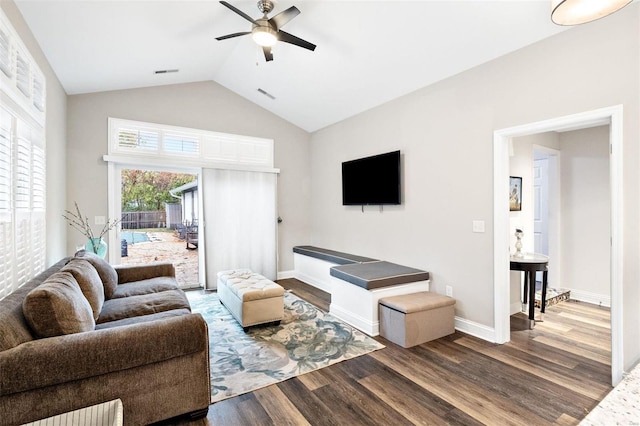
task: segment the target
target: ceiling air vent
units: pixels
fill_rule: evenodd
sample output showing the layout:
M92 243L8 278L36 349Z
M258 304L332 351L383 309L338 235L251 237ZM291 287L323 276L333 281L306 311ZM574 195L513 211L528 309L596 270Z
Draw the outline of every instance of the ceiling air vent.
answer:
M273 100L277 99L271 94L260 88L256 89L262 94L268 97Z
M179 69L169 69L165 70L157 70L153 72L156 74L160 74L175 73L179 72Z

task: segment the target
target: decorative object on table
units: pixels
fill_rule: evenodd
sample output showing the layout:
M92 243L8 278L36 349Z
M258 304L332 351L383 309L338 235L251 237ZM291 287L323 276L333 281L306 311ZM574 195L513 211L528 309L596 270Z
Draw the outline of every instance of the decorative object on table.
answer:
M522 205L522 178L510 176L510 184L509 186L510 190L509 199L509 203L510 211L521 211Z
M515 245L516 251L514 255L514 257L521 258L523 257L522 246L523 248L522 242L522 238L524 235L523 231L520 229L516 229L515 235L516 239L516 241Z
M279 326L251 328L245 333L242 327L219 301L217 293L201 294L188 293L188 297L193 313L200 313L208 324L210 347L210 366L212 403L255 390L306 373L383 348L382 344L287 291L284 295L284 317Z
M75 213L65 209L65 214L62 215L67 221L69 225L85 236L88 240L85 246L86 250L96 254L103 258L106 256L108 246L102 237L108 232L120 223L121 219L107 219L102 229L98 235L94 234L93 230L90 225L88 217L82 215L77 202L75 202Z

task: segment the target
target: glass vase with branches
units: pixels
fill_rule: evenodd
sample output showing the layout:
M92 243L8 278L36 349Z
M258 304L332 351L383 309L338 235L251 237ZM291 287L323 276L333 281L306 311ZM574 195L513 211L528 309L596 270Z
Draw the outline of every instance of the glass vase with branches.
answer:
M94 233L87 216L83 216L76 201L74 202L75 208L75 212L65 210L65 213L62 215L70 226L78 231L86 237L91 242L91 246L93 249L93 253L98 253L98 247L103 236L112 229L116 227L121 221L121 219L107 219L99 234L94 234Z

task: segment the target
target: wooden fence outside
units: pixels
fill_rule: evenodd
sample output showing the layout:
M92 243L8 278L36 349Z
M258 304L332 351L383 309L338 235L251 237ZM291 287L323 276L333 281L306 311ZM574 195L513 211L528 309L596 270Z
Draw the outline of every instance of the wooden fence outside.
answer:
M122 229L133 229L156 228L164 228L166 224L166 211L136 211L132 212L122 212L122 220L121 225Z

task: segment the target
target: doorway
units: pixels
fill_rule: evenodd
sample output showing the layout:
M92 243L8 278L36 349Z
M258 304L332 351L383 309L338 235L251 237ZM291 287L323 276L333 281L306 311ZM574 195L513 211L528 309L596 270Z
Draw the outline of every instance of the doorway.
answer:
M611 270L610 274L611 292L611 360L612 382L614 386L622 379L623 366L622 303L622 249L622 219L623 191L618 190L622 187L622 105L499 130L494 132L494 311L495 341L503 344L510 340L510 325L509 236L509 218L508 199L505 195L509 190L509 148L513 138L553 131L580 129L609 124L611 153L609 158L610 170L609 184L611 197L610 213L611 221L611 245L610 250Z
M175 169L134 164L110 164L111 197L110 207L114 212L114 216L122 218L121 226L115 233L114 240L120 242L116 250L110 250L110 263L132 265L159 262L169 262L174 265L178 284L181 288L194 288L203 287L203 245L199 243L197 227L201 212L198 188L200 171L193 169Z

